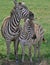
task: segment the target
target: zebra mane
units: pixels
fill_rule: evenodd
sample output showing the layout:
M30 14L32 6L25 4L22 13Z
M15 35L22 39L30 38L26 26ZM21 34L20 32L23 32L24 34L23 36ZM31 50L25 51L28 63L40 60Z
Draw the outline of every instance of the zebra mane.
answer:
M15 11L15 6L10 13L10 21L14 21L13 20L15 21L17 17L18 14L16 10Z
M18 17L19 19L19 15L17 11L16 12L16 8L15 5L10 14L10 16L12 19L16 19Z
M34 21L33 23L34 19L34 12L33 14L30 10L29 13L29 23L30 25L33 29L34 31ZM32 20L33 18L33 22Z
M32 28L34 29L34 22L30 21L29 23Z
M16 11L15 13L15 7L14 7L11 12L10 14L11 18L14 14L15 16Z

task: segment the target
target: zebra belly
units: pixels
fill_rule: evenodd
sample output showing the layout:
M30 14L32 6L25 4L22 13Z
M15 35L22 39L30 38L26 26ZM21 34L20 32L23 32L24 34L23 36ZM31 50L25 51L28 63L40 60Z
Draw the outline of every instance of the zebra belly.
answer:
M19 38L21 46L22 45L27 46L31 46L33 44L33 40L21 39Z

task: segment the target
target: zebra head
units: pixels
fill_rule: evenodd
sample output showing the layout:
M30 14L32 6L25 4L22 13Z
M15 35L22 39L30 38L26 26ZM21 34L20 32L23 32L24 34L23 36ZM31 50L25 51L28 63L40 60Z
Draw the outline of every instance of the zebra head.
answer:
M26 5L22 2L16 3L18 2L14 1L15 7L15 12L17 12L20 19L27 18L29 15L29 11Z
M34 12L33 14L30 10L29 13L29 18L28 16L29 20L34 20Z

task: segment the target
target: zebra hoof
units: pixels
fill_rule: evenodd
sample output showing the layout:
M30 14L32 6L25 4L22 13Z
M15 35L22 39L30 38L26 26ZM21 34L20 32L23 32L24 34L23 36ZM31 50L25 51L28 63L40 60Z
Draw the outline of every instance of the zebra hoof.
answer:
M33 62L31 58L30 61L31 64Z
M19 62L17 58L16 61L17 64Z
M22 63L24 63L24 60L22 58Z

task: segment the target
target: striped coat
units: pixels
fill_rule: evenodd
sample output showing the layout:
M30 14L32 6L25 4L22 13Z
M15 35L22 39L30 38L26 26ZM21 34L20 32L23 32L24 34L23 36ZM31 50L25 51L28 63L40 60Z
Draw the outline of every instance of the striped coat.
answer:
M36 52L38 48L38 56L40 56L40 45L43 40L44 42L44 31L42 26L38 24L34 23L33 22L31 18L32 17L35 15L31 15L30 18L25 20L27 22L25 22L22 30L19 38L22 49L22 60L24 63L24 57L25 53L24 49L25 51L25 46L28 46L29 50L29 55L31 63L32 61L31 48L33 44L34 47L34 57L35 57L37 52ZM30 14L31 14L31 13L30 12Z
M16 57L16 59L18 54L17 54L19 41L19 38L18 40L20 33L21 28L20 24L20 20L25 18L29 16L29 11L27 7L23 4L21 2L17 3L15 1L15 5L11 12L11 15L7 17L3 20L3 23L1 29L2 36L5 38L7 47L7 58L9 58L10 50L10 44L12 40L14 43L14 52Z

